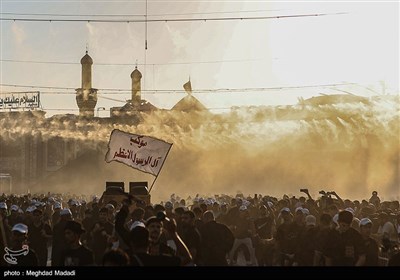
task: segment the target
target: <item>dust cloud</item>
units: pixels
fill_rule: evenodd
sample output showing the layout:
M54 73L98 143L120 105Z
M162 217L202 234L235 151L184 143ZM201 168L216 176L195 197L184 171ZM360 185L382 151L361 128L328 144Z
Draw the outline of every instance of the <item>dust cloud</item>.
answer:
M323 104L303 103L293 106L233 108L229 113L213 114L207 111L185 113L162 110L139 115L142 121L137 124L115 123L109 119L99 119L85 120L73 115L54 116L50 118L18 118L6 117L0 119L1 138L3 142L19 142L25 134L40 138L42 142L55 137L77 142L81 149L90 151L89 155L75 159L76 165L51 181L45 179L42 184L37 185L38 191L60 191L74 193L102 193L106 181L148 181L150 186L155 178L116 162L105 163L104 159L110 134L114 128L127 132L152 136L174 144L151 193L154 201L166 200L172 192L183 197L198 194L218 194L223 193L236 194L239 190L246 195L257 193L268 194L280 197L284 194L300 195L299 189L307 187L315 197L321 189L328 191L335 190L340 196L355 199L368 198L373 190L377 190L382 198L387 200L400 198L399 123L399 98L395 96L381 96L356 102L328 103Z

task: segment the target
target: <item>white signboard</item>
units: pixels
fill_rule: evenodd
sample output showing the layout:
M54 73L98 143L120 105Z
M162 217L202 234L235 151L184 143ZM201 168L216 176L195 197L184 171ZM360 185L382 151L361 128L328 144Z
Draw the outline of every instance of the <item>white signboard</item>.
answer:
M28 109L35 108L39 108L40 106L40 92L36 91L37 92L26 92L4 93L0 93L0 110L3 109L17 109L24 108Z
M131 134L115 129L114 129L111 134L107 153L105 159L107 163L114 161L123 163L131 167L156 176L158 175L163 164L172 145L172 144L166 142L149 136Z

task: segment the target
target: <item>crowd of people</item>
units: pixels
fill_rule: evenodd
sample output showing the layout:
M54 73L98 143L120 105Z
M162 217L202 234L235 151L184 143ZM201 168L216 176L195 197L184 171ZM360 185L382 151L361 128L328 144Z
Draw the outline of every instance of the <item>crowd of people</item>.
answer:
M0 266L393 266L400 266L400 212L399 201L381 201L375 190L369 198L360 201L340 198L336 192L320 192L320 196L314 199L307 189L301 189L302 196L292 197L285 195L281 198L258 194L253 196L235 195L194 196L184 199L172 193L168 201L147 205L137 199L125 199L121 202L111 201L104 203L95 196L89 197L65 194L5 195L0 196L0 227L1 231L0 248L4 255L0 261Z

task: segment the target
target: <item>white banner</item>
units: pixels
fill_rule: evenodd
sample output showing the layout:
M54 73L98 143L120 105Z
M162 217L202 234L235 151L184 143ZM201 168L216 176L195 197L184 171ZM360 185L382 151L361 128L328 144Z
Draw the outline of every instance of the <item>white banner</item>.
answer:
M117 161L125 164L131 167L156 176L158 175L163 164L172 145L172 144L166 142L152 137L126 133L120 130L114 129L111 134L108 146L109 148L105 158L106 162Z
M4 93L0 93L0 110L3 109L12 109L39 108L40 106L40 94L39 90L34 92L16 92Z

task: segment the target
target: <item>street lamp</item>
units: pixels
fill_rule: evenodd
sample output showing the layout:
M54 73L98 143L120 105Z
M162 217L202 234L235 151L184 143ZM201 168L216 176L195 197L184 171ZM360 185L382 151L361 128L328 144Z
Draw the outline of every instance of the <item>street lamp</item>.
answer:
M96 117L100 116L99 115L99 110L103 110L103 111L107 109L104 107L98 107L96 111L98 111L96 113Z

